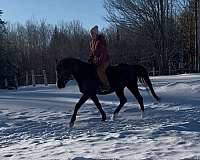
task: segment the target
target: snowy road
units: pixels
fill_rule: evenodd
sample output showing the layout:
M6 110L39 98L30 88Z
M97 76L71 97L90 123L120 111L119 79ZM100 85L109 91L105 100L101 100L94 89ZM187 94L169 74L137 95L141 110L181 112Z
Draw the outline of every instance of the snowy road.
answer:
M106 96L99 96L104 109L108 117L107 121L102 123L98 111L92 102L88 101L79 111L75 125L73 129L69 129L69 123L75 104L81 96L78 90L77 86L71 85L62 90L58 90L54 85L47 87L38 86L34 88L32 87L23 87L16 91L10 91L0 90L0 159L3 160L51 160L79 160L112 159L133 160L146 159L151 160L161 159L165 160L190 159L200 159L200 74L187 74L187 75L152 77L156 93L163 98L159 104L153 100L143 88L139 88L144 99L145 109L145 114L141 117L139 106L129 91L125 90L128 98L128 102L121 111L117 120L112 121L112 114L118 103L117 97L113 94Z

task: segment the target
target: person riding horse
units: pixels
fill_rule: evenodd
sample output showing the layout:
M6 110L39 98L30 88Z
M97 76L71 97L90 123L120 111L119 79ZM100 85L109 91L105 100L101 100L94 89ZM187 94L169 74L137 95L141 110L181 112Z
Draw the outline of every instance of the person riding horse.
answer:
M103 91L111 90L110 89L110 85L106 74L106 70L110 63L110 58L107 50L107 46L105 38L102 34L98 34L98 27L96 24L90 31L91 40L90 44L89 59L88 61L91 63L95 64L97 67L97 73L101 83L103 84L100 86L100 90Z
M120 103L115 110L113 117L115 118L118 114L121 109L125 104L127 102L127 98L125 97L124 90L126 86L130 91L136 98L143 113L144 109L143 98L139 91L137 82L139 81L147 87L148 86L153 97L158 101L161 100L154 91L152 84L147 71L143 66L139 65L120 64L116 66L109 66L107 70L107 75L112 89L106 92L99 92L98 88L99 86L97 80L96 71L91 63L89 64L78 59L72 58L64 58L58 63L56 67L57 73L57 87L61 89L61 88L65 88L66 84L70 81L72 76L75 79L78 85L79 89L82 94L80 100L76 103L73 115L72 115L70 123L70 127L73 126L76 119L77 112L86 101L90 98L95 104L100 112L102 116L102 121L106 121L106 114L103 109L99 101L97 95L105 95L110 93L115 92L120 101Z

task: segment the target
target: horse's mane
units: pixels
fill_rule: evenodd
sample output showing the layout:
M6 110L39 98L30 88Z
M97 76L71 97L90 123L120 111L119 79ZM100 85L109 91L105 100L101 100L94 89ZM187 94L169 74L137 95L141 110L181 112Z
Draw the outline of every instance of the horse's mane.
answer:
M61 63L68 61L66 62L70 63L75 63L82 64L89 65L89 63L77 58L69 57L65 57L67 58L63 58L61 61Z
M62 59L61 59L57 65L57 70L59 70L59 68L64 68L62 67L66 68L67 66L67 68L76 65L74 64L85 67L90 67L88 66L92 65L77 58L67 57Z

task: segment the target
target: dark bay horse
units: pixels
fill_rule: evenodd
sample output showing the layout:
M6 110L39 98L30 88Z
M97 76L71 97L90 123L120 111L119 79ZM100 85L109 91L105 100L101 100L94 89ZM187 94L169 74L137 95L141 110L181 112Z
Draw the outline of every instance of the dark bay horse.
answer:
M96 71L96 67L93 65L74 58L63 58L57 65L57 87L61 89L65 87L66 83L73 77L77 82L80 90L83 94L79 101L75 106L74 112L71 119L70 126L73 126L76 119L76 115L82 104L83 104L90 98L95 104L100 112L102 116L102 121L106 121L106 115L98 99L97 94L105 95L110 93L115 92L119 99L120 103L117 107L114 112L114 116L118 114L120 110L124 105L127 101L127 100L124 94L124 88L127 87L136 98L140 105L142 111L144 111L143 99L138 89L138 79L143 83L141 84L146 84L149 88L154 98L159 102L159 97L155 93L148 75L148 73L145 68L139 65L120 64L116 66L109 66L106 72L108 77L109 83L110 81L111 90L106 92L99 92L99 80Z

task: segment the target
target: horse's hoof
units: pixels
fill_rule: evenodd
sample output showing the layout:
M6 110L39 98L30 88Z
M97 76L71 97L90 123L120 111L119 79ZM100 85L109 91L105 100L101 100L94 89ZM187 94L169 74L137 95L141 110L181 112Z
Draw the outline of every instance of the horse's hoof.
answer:
M113 120L116 120L118 116L118 114L116 113L114 114L113 115Z
M141 114L141 119L145 118L144 117L144 111L142 111Z
M105 121L106 119L106 115L103 115L102 117L102 121Z
M74 122L70 122L69 127L72 128L73 128L74 124Z
M162 98L158 97L156 98L157 102L160 102L162 100L160 99Z

